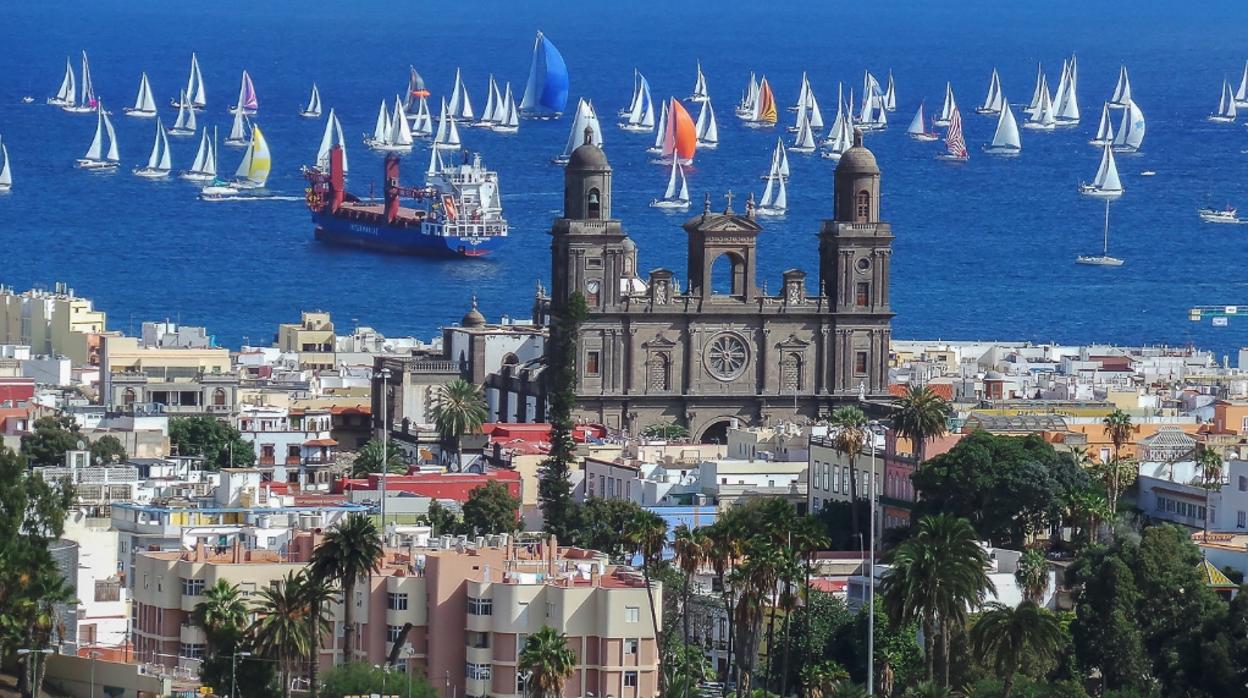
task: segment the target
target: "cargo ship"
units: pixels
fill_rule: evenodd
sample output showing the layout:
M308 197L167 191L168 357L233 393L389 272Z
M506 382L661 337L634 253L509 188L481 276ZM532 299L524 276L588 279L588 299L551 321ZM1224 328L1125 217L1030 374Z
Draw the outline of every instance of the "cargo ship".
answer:
M485 169L479 156L464 154L461 164L430 167L424 187L402 188L399 178L399 156L388 154L384 163L384 196L382 200L363 200L344 189L343 149L336 145L329 152L328 172L314 168L305 172L309 183L306 193L317 239L325 242L401 254L449 257L483 257L505 244L509 227L502 215L497 173Z

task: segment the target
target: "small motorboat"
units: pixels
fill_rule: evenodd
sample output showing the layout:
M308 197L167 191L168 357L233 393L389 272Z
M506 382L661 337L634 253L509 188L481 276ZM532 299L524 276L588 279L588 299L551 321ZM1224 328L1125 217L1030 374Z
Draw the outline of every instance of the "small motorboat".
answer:
M1211 208L1203 208L1198 210L1198 214L1203 221L1208 223L1231 224L1240 224L1248 222L1237 217L1237 210L1232 206L1228 204L1224 209L1219 210Z

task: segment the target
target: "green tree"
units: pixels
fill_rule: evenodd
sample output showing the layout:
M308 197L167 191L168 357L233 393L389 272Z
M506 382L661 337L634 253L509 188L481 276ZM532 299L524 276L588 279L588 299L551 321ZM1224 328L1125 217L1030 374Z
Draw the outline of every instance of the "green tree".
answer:
M518 527L520 499L510 494L506 485L501 482L492 480L483 485L472 490L463 506L463 522L465 527L471 534L482 535L514 532Z
M1025 601L1015 608L992 602L971 629L971 639L976 653L993 657L996 668L1001 673L1003 681L1003 698L1011 698L1015 676L1027 651L1050 658L1056 655L1061 645L1062 631L1054 615L1031 601Z
M355 640L354 591L357 579L380 570L384 555L380 532L373 520L364 514L352 513L327 533L323 542L312 552L311 573L314 578L334 580L342 592L343 622L343 664L353 661Z
M1026 599L1037 603L1041 603L1048 588L1048 563L1042 551L1035 549L1029 549L1022 554L1015 573L1015 578L1024 594Z
M579 291L573 291L563 307L557 309L547 345L550 360L544 373L548 390L548 418L551 424L551 450L540 470L538 493L544 520L544 530L557 536L558 540L570 540L574 511L569 474L575 459L574 425L572 415L576 401L578 335L580 323L584 321L588 311L584 297Z
M1220 490L1223 484L1223 477L1224 465L1222 456L1214 449L1207 446L1199 448L1197 456L1197 464L1200 469L1200 485L1205 491L1205 500L1204 535L1206 539L1209 531L1209 511L1209 496L1210 492Z
M307 677L311 698L319 698L319 683L320 653L324 637L331 634L333 630L333 620L330 610L334 595L331 579L311 576L306 569L301 574L300 590L302 602L306 609L305 619L308 626L309 648L307 667Z
M69 415L39 417L31 426L31 432L21 438L21 451L32 465L41 466L59 466L64 464L65 453L78 448L79 442L85 442L79 431L76 421Z
M381 473L383 460L387 463L386 472L390 474L406 474L407 468L405 458L399 450L392 447L388 448L379 440L370 439L357 451L355 460L352 465L352 477L361 478L373 473Z
M116 436L106 435L90 444L91 461L95 463L110 463L124 461L129 457L122 443Z
M336 666L328 670L323 677L323 686L321 694L325 698L343 698L347 696L367 696L376 694L381 695L418 698L441 698L442 692L432 686L424 676L412 676L396 671L388 671L365 662L353 662L348 664Z
M519 657L519 666L530 675L526 682L527 694L533 698L560 698L567 679L573 674L576 664L576 655L567 647L566 636L547 626L543 626L538 632L528 637Z
M190 618L192 624L202 629L206 639L206 651L204 660L200 666L200 678L205 685L221 687L230 677L221 671L224 664L220 659L227 658L234 652L248 624L249 610L238 587L221 578L214 585L204 590L202 600L194 606Z
M647 593L649 608L656 639L656 643L659 656L664 656L661 628L658 621L658 611L654 598L654 585L650 576L654 567L661 562L667 534L667 522L656 514L645 510L639 510L629 522L624 530L624 537L632 546L640 560ZM659 693L663 695L666 686L664 672L659 672Z
M850 675L840 663L830 658L805 665L802 670L800 679L804 694L808 698L821 698L833 691L838 684L848 679Z
M866 416L857 406L840 407L832 414L831 425L835 430L832 442L836 450L845 455L849 469L850 502L857 502L856 461L863 449L865 440L868 436L866 428L867 424ZM861 542L857 508L850 507L851 537L857 543Z
M440 387L431 410L431 415L437 430L443 442L452 444L455 457L455 469L462 468L462 456L461 439L463 435L478 432L488 416L486 402L480 388L462 379L456 379Z
M952 633L964 625L968 609L979 606L990 593L995 594L995 587L987 575L988 556L979 544L974 530L966 520L946 515L935 515L920 520L916 533L891 551L887 558L891 566L882 579L884 605L894 623L922 622L928 680L934 680L934 639L939 632L946 655L944 685L949 686L948 650Z
M574 510L573 519L575 526L571 533L571 542L581 547L606 552L613 560L625 561L632 552L630 545L623 534L627 526L643 509L632 500L609 499L591 497Z
M308 612L303 596L303 578L293 572L288 572L285 577L268 586L262 587L258 592L259 599L256 608L256 617L248 632L254 637L256 650L264 657L276 662L281 678L281 692L284 698L289 698L292 678L300 662L311 650L313 639L309 633Z
M1102 420L1104 433L1111 441L1113 449L1113 459L1110 468L1106 469L1106 482L1110 511L1116 513L1118 499L1121 492L1131 482L1124 482L1123 460L1121 454L1123 446L1129 442L1134 433L1134 427L1130 415L1120 409L1115 409Z
M454 512L443 506L436 500L431 500L425 518L432 528L435 535L458 535L462 527L459 519Z
M256 458L253 445L242 439L240 433L231 425L213 417L198 416L194 417L177 417L169 419L169 437L172 446L177 455L203 457L207 469L214 470L227 467L249 467L255 464Z
M893 428L899 436L906 438L913 444L916 463L923 463L926 443L943 435L947 432L947 423L953 411L949 403L926 386L911 386L907 388L905 395L896 404L892 416Z
M704 549L707 543L705 535L700 529L692 529L687 525L682 523L674 530L673 552L683 576L681 591L682 643L688 647L690 634L689 629L690 614L689 603L692 591L693 579L701 567L705 554ZM689 675L688 667L682 667L683 674Z
M1132 570L1121 557L1100 545L1094 545L1082 553L1073 567L1072 574L1079 590L1076 599L1076 618L1071 628L1078 657L1086 672L1095 672L1101 675L1104 688L1111 689L1127 688L1144 689L1149 682L1150 667L1144 648L1142 631L1135 623L1136 608L1141 595Z
M658 440L674 440L688 438L689 434L688 429L681 425L671 422L660 423L652 424L644 428L641 434L644 438Z
M932 681L923 681L911 687L907 688L903 694L903 698L956 698L952 690Z

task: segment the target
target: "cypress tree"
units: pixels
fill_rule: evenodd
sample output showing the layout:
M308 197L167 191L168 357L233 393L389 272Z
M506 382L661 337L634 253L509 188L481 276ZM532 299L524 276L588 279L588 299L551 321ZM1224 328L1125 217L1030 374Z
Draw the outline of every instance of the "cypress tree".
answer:
M551 424L551 453L540 469L539 498L544 520L544 532L555 535L561 540L570 540L574 507L569 479L569 473L574 461L575 444L573 434L572 412L575 406L577 341L579 326L587 314L587 304L581 292L573 292L564 306L556 312L550 335L546 373L548 392L548 420Z

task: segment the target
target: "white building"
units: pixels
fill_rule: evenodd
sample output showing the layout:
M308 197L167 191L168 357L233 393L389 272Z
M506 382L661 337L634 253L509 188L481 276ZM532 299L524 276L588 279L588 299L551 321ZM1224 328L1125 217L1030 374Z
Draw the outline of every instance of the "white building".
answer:
M118 533L108 528L106 519L89 519L83 512L72 512L66 521L62 542L71 542L75 545L65 547L64 554L72 553L73 573L67 576L78 602L73 609L72 628L70 618L66 618L66 635L77 648L92 646L119 646L126 642L129 616L129 597L119 573L118 558Z
M1015 576L1023 553L1019 551L991 547L982 542L981 546L988 555L988 576L995 589L995 595L989 594L987 602L998 602L1011 607L1017 606L1025 600L1025 596ZM870 581L866 575L855 575L848 578L846 599L849 610L856 613L867 601ZM1050 566L1047 573L1046 588L1038 604L1052 610L1055 606L1057 593L1056 571ZM882 593L883 581L891 566L886 564L877 564L872 567L875 578L875 590L877 595Z
M297 484L302 488L327 489L329 482L328 466L332 463L337 443L331 436L332 418L330 409L304 409L270 406L244 405L235 421L242 439L253 444L257 459L257 466L268 473L273 481Z

